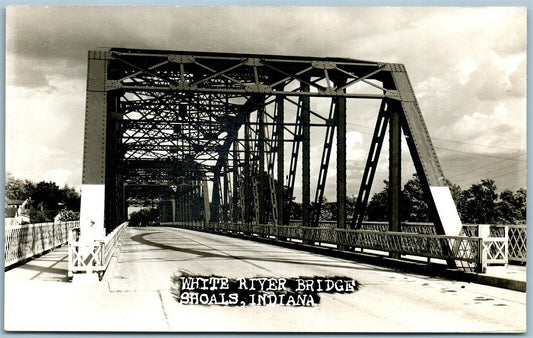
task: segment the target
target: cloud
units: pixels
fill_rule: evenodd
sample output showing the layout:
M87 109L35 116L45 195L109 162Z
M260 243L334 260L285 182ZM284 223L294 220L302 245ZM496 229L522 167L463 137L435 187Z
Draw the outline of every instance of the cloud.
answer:
M524 57L516 68L509 76L509 81L511 85L509 92L510 95L517 98L526 98L526 77L525 75L527 70L526 66L527 58Z
M46 72L41 69L35 66L31 68L25 69L17 64L19 69L11 70L8 71L8 75L9 77L8 82L12 84L13 86L24 87L32 89L37 89L42 88L50 91L56 89L55 87L51 86L49 82L46 77Z
M66 178L69 184L81 184L81 170L87 51L99 47L117 47L319 56L334 56L405 64L431 136L463 142L462 149L473 152L494 152L491 147L500 146L525 150L526 126L526 8L495 7L406 7L163 7L25 7L7 8L6 53L6 167L15 173L14 169L35 178L48 171L62 180L65 176L61 170L70 170L74 173ZM379 106L374 101L348 100L349 181L354 183L361 177ZM37 149L44 154L57 156L46 163L46 168L34 167L34 159L42 156L27 149ZM314 153L320 159L323 136L317 133L312 145ZM386 178L386 160L376 177L376 182ZM321 102L312 109L327 111L330 103ZM334 188L335 180L328 177L328 189ZM473 148L465 143L479 143L486 146ZM384 147L382 158L387 158ZM445 155L441 163L450 158ZM329 175L336 171L330 168Z
M68 184L69 179L72 173L71 171L63 168L58 168L50 170L49 170L43 173L43 180L55 182L58 186L62 187Z
M470 75L478 69L477 63L473 60L468 58L463 58L457 65L458 74L459 78L459 84L464 85L470 82Z
M430 77L425 80L417 84L416 87L417 98L421 99L428 96L432 98L435 96L442 97L448 94L451 88L451 83L441 78L435 77Z

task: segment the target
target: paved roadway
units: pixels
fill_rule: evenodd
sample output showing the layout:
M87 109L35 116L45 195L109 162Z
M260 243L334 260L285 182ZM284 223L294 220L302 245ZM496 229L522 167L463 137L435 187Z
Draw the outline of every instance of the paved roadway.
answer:
M229 237L181 229L155 228L129 228L116 258L101 283L87 284L64 283L65 261L60 256L50 269L23 266L5 273L5 329L20 330L146 331L214 331L401 332L523 332L526 327L526 294L521 292L394 271L390 269ZM361 285L360 290L350 294L320 294L320 304L314 307L252 306L242 307L182 305L171 295L172 277L183 272L205 276L216 275L230 278L275 277L343 276L357 280Z

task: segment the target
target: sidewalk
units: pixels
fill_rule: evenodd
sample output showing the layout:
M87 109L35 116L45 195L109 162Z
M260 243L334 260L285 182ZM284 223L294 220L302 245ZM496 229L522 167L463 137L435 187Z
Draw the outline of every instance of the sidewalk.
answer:
M168 329L161 307L158 292L139 292L131 293L109 292L109 287L107 282L89 283L71 283L67 276L68 266L68 248L66 245L26 263L4 272L4 330L11 331L93 331L158 331ZM116 311L119 304L120 311Z
M518 265L508 265L507 267L503 266L488 266L485 275L496 278L501 278L523 282L527 282L527 271L526 266Z

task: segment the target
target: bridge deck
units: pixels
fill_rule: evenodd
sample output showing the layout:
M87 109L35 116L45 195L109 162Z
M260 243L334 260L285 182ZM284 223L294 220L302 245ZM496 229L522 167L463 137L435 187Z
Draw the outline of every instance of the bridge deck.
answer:
M58 250L5 273L5 326L6 330L139 331L301 331L407 332L426 331L437 332L502 331L509 332L524 331L526 327L526 293L480 285L396 272L392 270L285 248L223 236L180 229L155 228L129 228L120 248L116 261L112 263L101 283L89 284L64 283L66 272L66 251ZM187 305L179 304L171 295L171 276L180 272L208 276L212 274L231 278L252 277L345 276L356 280L363 286L353 294L320 294L320 305L310 308L263 306L236 307Z

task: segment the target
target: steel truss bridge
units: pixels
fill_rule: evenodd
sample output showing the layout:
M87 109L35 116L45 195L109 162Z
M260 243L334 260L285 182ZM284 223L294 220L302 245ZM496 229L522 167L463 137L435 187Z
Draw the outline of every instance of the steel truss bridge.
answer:
M431 248L448 258L448 265L455 266L461 251L479 255L479 242L455 240L461 233L462 225L404 66L399 64L337 58L146 50L112 48L89 51L88 66L80 240L89 242L110 233L127 219L127 201L149 195L173 202L167 206L172 224L202 224L210 228L237 230L265 225L263 231L283 237L291 234L310 244L323 239L312 229L319 229L320 213L324 200L328 171L336 177L336 226L328 234L328 241L347 249L366 239L359 235L382 147L388 135L389 149L389 211L388 231L372 234L377 238L393 238L401 229L399 207L401 184L401 143L404 136L427 202L438 244ZM352 99L357 105L362 99L376 101L375 127L360 185L354 214L347 214L347 132L347 115L360 113L347 111ZM311 158L311 132L320 129L323 140L320 158ZM296 192L301 190L301 215L290 210ZM292 218L301 219L300 230L291 228ZM311 176L312 165L319 166L318 175ZM330 162L333 153L337 163Z

